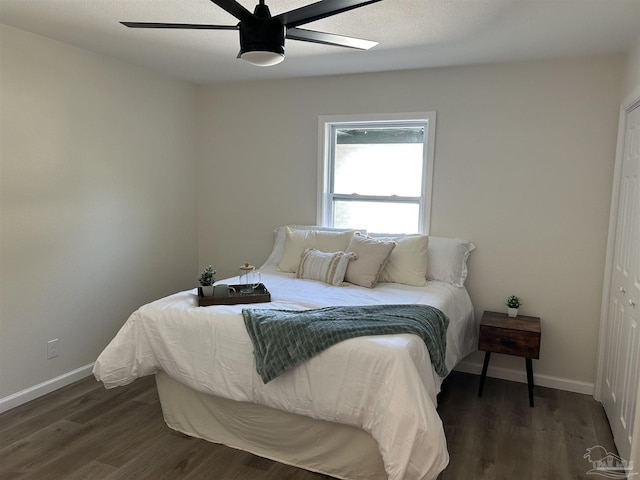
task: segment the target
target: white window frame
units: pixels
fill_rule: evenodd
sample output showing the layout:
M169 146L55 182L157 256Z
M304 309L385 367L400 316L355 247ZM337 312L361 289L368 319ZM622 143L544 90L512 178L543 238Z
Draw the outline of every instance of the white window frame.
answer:
M422 192L419 202L419 231L414 233L429 234L431 213L435 143L436 111L426 112L383 114L330 115L322 115L318 117L318 143L319 147L318 162L318 178L317 221L318 225L333 227L332 202L333 198L332 185L332 159L333 151L331 129L335 126L339 127L358 128L389 126L398 126L395 122L418 123L425 125L426 141L426 149L424 147ZM368 199L364 195L363 200Z

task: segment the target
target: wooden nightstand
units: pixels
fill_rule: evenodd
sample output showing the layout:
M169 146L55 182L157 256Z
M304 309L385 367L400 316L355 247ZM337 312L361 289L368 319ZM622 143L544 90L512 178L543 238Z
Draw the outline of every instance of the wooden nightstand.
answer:
M528 385L529 401L530 406L534 407L533 396L533 378L532 359L539 359L541 328L540 318L520 315L511 319L507 314L485 311L480 324L479 343L478 349L486 352L483 365L478 394L481 398L490 357L492 352L524 357L525 359Z

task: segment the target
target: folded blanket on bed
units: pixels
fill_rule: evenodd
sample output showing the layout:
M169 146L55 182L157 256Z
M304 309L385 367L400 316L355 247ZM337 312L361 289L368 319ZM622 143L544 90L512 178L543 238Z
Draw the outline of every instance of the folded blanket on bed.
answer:
M243 309L244 322L253 344L257 371L266 384L283 373L333 345L347 339L361 336L411 333L420 336L427 346L433 366L438 374L443 377L448 373L445 366L446 332L449 322L448 318L438 309L427 305L413 304L409 305L379 305L331 307L309 310Z

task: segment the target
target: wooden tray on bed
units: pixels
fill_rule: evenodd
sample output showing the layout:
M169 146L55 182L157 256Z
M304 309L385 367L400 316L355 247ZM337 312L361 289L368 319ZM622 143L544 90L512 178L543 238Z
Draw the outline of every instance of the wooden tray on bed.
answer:
M228 297L214 297L210 296L206 297L202 297L200 288L198 288L198 299L200 307L215 305L230 305L239 304L262 303L271 301L271 295L263 283L259 283L252 294L241 294L240 291L242 285L228 285L235 289L235 292L232 291Z

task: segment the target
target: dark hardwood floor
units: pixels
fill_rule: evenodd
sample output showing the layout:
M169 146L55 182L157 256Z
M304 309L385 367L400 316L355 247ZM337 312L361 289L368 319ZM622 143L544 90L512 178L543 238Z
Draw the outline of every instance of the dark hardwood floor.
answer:
M453 372L443 386L438 409L444 424L450 455L450 463L438 480L485 479L552 480L604 478L586 474L593 467L584 457L587 448L600 445L612 453L617 453L610 428L603 407L590 396L535 386L534 395L535 407L529 407L527 384L486 378L482 399L477 397L479 377Z
M126 387L107 390L90 377L0 415L0 480L42 480L199 479L226 480L321 480L329 477L284 465L243 452L176 433L164 424L153 377L143 378ZM591 466L583 457L589 447L601 445L609 451L615 452L611 433L602 407L589 396L536 387L534 408L528 407L527 385L488 378L482 399L476 396L479 377L454 371L444 384L439 409L445 427L451 459L450 464L438 480L543 480L586 479Z

